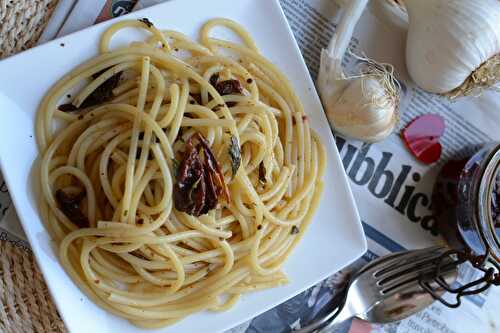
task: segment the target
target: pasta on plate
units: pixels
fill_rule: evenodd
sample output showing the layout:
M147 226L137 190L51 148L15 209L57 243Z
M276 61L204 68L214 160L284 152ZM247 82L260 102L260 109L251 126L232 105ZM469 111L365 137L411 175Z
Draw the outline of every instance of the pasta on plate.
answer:
M153 328L169 325L195 312L203 310L225 310L231 307L243 293L284 284L288 281L280 269L310 222L322 190L321 178L325 167L325 150L319 139L311 129L301 103L286 77L260 53L251 37L238 23L225 19L212 19L202 26L198 43L175 31L160 31L147 19L121 21L109 27L102 36L99 55L76 68L56 83L44 98L37 113L36 130L40 156L41 215L51 236L58 244L60 262L77 285L98 305L140 327ZM113 36L125 27L149 31L149 39L111 50L110 43ZM239 37L239 43L212 37L214 27L229 29Z

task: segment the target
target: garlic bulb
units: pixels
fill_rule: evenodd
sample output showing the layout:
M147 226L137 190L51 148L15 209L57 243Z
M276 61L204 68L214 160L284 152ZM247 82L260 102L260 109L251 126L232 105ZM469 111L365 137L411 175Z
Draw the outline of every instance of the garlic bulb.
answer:
M327 106L327 116L334 126L335 130L342 135L354 138L359 138L366 142L376 142L381 140L391 134L399 119L397 110L399 103L398 95L393 93L388 93L388 90L383 81L379 77L368 75L355 80L348 86L332 108Z
M381 20L389 23L400 30L404 31L408 31L408 16L404 4L402 0L375 0L370 2L369 8L372 13Z
M367 5L368 0L352 0L344 3L344 13L327 50L322 50L320 67L317 85L330 123L334 130L345 136L367 142L380 141L392 133L399 119L398 106L399 108L400 92L399 85L394 78L392 66L379 64L370 59L357 57L364 65L358 74L350 77L345 76L342 66L342 61L352 36L354 28Z
M455 97L471 94L478 89L485 89L493 87L500 81L500 2L496 0L404 0L409 18L409 27L407 39L406 55L407 67L410 75L417 85L430 92L444 94Z

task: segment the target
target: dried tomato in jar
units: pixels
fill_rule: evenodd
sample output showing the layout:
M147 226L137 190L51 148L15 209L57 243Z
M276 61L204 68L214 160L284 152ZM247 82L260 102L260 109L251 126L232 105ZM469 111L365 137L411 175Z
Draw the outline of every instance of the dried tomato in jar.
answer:
M494 262L500 265L500 152L500 143L490 143L468 158L458 161L449 161L442 167L434 187L433 200L433 208L441 235L452 248L470 253L476 257L487 256Z

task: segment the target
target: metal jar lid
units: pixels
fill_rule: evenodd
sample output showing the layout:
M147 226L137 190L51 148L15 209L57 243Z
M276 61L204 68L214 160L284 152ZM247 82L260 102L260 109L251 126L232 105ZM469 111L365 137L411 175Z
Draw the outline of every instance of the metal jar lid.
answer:
M497 234L493 217L492 205L493 193L495 189L495 183L500 171L500 145L497 145L488 158L482 176L477 195L478 214L479 214L478 218L476 221L478 230L490 258L500 265L500 238Z

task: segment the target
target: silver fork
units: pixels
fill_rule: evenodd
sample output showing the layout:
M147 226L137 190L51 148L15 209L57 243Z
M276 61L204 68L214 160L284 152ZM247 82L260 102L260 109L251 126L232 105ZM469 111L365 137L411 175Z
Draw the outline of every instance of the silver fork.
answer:
M401 320L429 306L434 300L431 295L420 287L419 279L430 281L434 280L437 265L436 260L442 256L446 250L443 246L397 253L382 257L366 265L354 276L348 288L344 301L337 310L330 313L319 320L294 332L299 333L313 332L323 327L327 330L333 326L348 319L355 317L366 320L372 323L387 323ZM445 258L442 263L443 265L441 271L442 277L451 282L456 278L457 268L452 258ZM442 294L445 290L440 290L434 285L436 292Z

